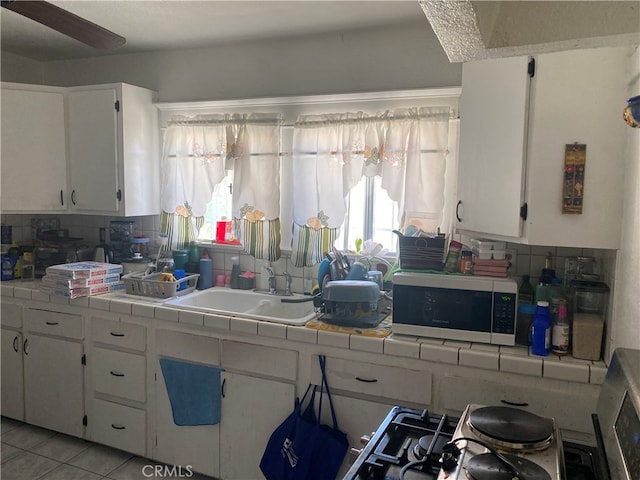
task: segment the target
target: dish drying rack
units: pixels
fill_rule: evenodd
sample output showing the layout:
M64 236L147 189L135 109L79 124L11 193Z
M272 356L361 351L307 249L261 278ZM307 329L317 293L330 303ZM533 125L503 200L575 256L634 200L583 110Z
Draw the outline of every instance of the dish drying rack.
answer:
M158 298L168 298L187 294L192 292L196 287L197 282L200 274L189 274L182 278L172 281L160 280L161 273L146 274L143 272L135 272L122 276L127 294Z

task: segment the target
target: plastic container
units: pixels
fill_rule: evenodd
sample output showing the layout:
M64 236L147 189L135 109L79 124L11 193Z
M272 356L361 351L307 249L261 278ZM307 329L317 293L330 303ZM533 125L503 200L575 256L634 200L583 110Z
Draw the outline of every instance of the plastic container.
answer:
M231 289L235 289L239 288L239 278L241 271L240 273L239 257L237 256L233 256L232 259L231 282Z
M172 256L174 263L174 269L182 269L186 270L187 265L189 257L189 251L186 249L178 249L172 251Z
M444 270L452 273L457 271L459 262L460 253L463 245L455 240L451 240L445 263Z
M33 281L35 278L35 267L33 257L33 252L24 252L22 257L21 272L21 277L23 281Z
M213 270L212 259L208 258L201 258L199 261L199 271L200 277L197 285L197 289L200 290L211 288L213 285Z
M531 331L532 333L532 347L531 352L533 355L544 356L548 356L551 350L551 342L552 324L549 309L549 303L546 301L539 301L537 304L536 311L532 321Z

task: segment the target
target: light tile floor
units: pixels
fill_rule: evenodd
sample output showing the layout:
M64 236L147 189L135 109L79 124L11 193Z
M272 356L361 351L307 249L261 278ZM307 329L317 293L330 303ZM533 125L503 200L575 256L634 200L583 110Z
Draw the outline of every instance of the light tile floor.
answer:
M156 468L157 462L130 454L122 451L23 423L6 417L1 417L1 454L0 479L5 480L163 480L186 478L186 472L182 471L175 476L164 476L162 472L171 474L171 469ZM193 473L188 480L210 480L212 478Z

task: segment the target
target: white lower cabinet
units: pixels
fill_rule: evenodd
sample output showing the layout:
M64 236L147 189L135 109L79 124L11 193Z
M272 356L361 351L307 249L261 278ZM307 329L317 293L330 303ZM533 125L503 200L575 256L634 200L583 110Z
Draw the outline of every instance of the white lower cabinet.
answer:
M223 388L220 455L221 467L220 476L225 480L262 479L259 464L272 431L293 411L295 398L295 386L289 383L223 372Z
M90 347L87 353L87 436L90 440L142 456L148 455L147 440L147 384L146 327L138 324L122 322L117 316L106 318L96 315L89 318Z
M92 441L110 446L142 456L146 456L146 411L141 409L131 407L99 399L93 399L93 414L88 426Z
M83 342L83 316L54 311L26 308L23 336L25 422L78 437L84 436L84 404L83 383L84 373Z
M155 430L156 438L153 459L165 463L177 466L214 477L220 477L220 424L185 426L175 425L171 405L159 360L164 358L213 367L220 366L219 339L159 329L156 334L155 377L155 399L156 403Z
M340 430L346 433L350 448L358 450L365 447L360 441L363 436L371 436L375 428L380 425L393 406L397 404L390 401L387 403L379 401L372 401L340 395L333 393L332 397ZM348 450L338 475L338 478L342 478L353 462L356 457ZM332 425L331 418L326 416L324 412L328 412L328 405L323 408L323 424Z
M82 363L83 347L81 343L26 332L24 343L25 422L81 438L84 434L83 417L84 408L83 395L83 367Z
M1 327L1 411L2 415L11 418L22 421L24 420L24 392L23 369L23 354L22 350L23 338L22 331Z

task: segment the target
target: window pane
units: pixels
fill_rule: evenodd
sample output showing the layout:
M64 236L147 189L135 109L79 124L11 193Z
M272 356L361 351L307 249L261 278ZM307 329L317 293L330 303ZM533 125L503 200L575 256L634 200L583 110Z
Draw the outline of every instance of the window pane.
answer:
M391 231L398 228L398 203L390 199L386 191L381 186L382 178L376 175L373 182L373 216L372 220L373 224L373 240L381 244L391 252L396 250L397 236Z
M232 197L233 171L228 171L226 176L214 189L211 201L207 204L207 208L205 214L205 222L198 234L198 240L215 240L216 222L224 217L227 219L232 219Z

